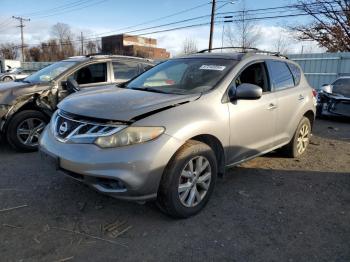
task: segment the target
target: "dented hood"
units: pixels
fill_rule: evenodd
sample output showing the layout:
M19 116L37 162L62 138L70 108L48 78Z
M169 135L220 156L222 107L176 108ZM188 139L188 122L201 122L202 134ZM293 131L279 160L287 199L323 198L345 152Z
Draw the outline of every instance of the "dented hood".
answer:
M146 91L134 90L122 88L111 87L106 89L83 92L79 92L62 101L58 106L58 108L70 113L83 116L118 121L133 121L147 115L158 112L161 110L195 100L199 98L200 94L181 95L171 94L165 94Z
M13 81L9 82L6 82L0 83L0 104L12 104L15 100L19 98L28 96L33 94L42 92L42 91L47 89L50 87L48 84L44 83L39 84L22 82L23 81Z

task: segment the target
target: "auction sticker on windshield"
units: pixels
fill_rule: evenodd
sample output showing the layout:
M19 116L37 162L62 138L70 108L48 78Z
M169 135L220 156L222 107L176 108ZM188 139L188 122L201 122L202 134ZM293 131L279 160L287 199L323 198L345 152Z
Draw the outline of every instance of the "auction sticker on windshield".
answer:
M226 67L226 66L210 65L203 65L198 69L203 70L208 70L223 71Z

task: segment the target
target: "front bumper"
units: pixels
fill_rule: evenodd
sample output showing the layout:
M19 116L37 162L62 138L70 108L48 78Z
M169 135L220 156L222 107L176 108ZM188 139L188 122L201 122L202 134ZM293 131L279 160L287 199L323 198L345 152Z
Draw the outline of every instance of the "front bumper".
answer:
M164 169L169 161L176 151L181 145L180 141L166 134L161 135L158 139L141 144L116 148L106 149L102 149L93 144L72 144L59 142L52 133L48 126L41 136L39 143L41 152L55 161L50 161L52 166L57 165L59 171L84 183L89 185L99 192L121 199L140 201L152 199L156 198L159 185Z

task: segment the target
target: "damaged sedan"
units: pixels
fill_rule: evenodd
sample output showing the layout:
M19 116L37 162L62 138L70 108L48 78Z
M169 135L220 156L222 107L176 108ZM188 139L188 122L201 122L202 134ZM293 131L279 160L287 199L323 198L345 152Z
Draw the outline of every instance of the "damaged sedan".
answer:
M330 85L324 85L318 93L317 100L317 112L318 116L332 116L345 117L350 118L350 77L341 77L336 80Z
M11 146L20 151L32 151L37 149L39 136L49 121L52 114L56 109L57 104L64 98L72 93L82 90L99 89L125 82L152 67L153 63L150 60L138 58L122 56L92 55L94 56L86 56L74 57L58 62L52 64L29 76L21 80L10 82L0 84L0 136L5 138Z

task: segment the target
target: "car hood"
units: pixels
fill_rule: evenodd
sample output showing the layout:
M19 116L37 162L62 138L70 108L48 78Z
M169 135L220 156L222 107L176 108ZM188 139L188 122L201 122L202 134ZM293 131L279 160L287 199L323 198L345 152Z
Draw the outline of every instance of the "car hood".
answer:
M198 99L200 94L181 95L171 94L166 94L144 91L127 89L123 88L112 87L106 89L82 92L79 92L62 101L58 106L58 108L66 112L82 116L115 121L131 122L154 113Z
M10 82L6 82L0 83L0 104L11 104L16 98L40 92L47 89L50 86L47 84L39 84L29 83L18 81L12 81Z

